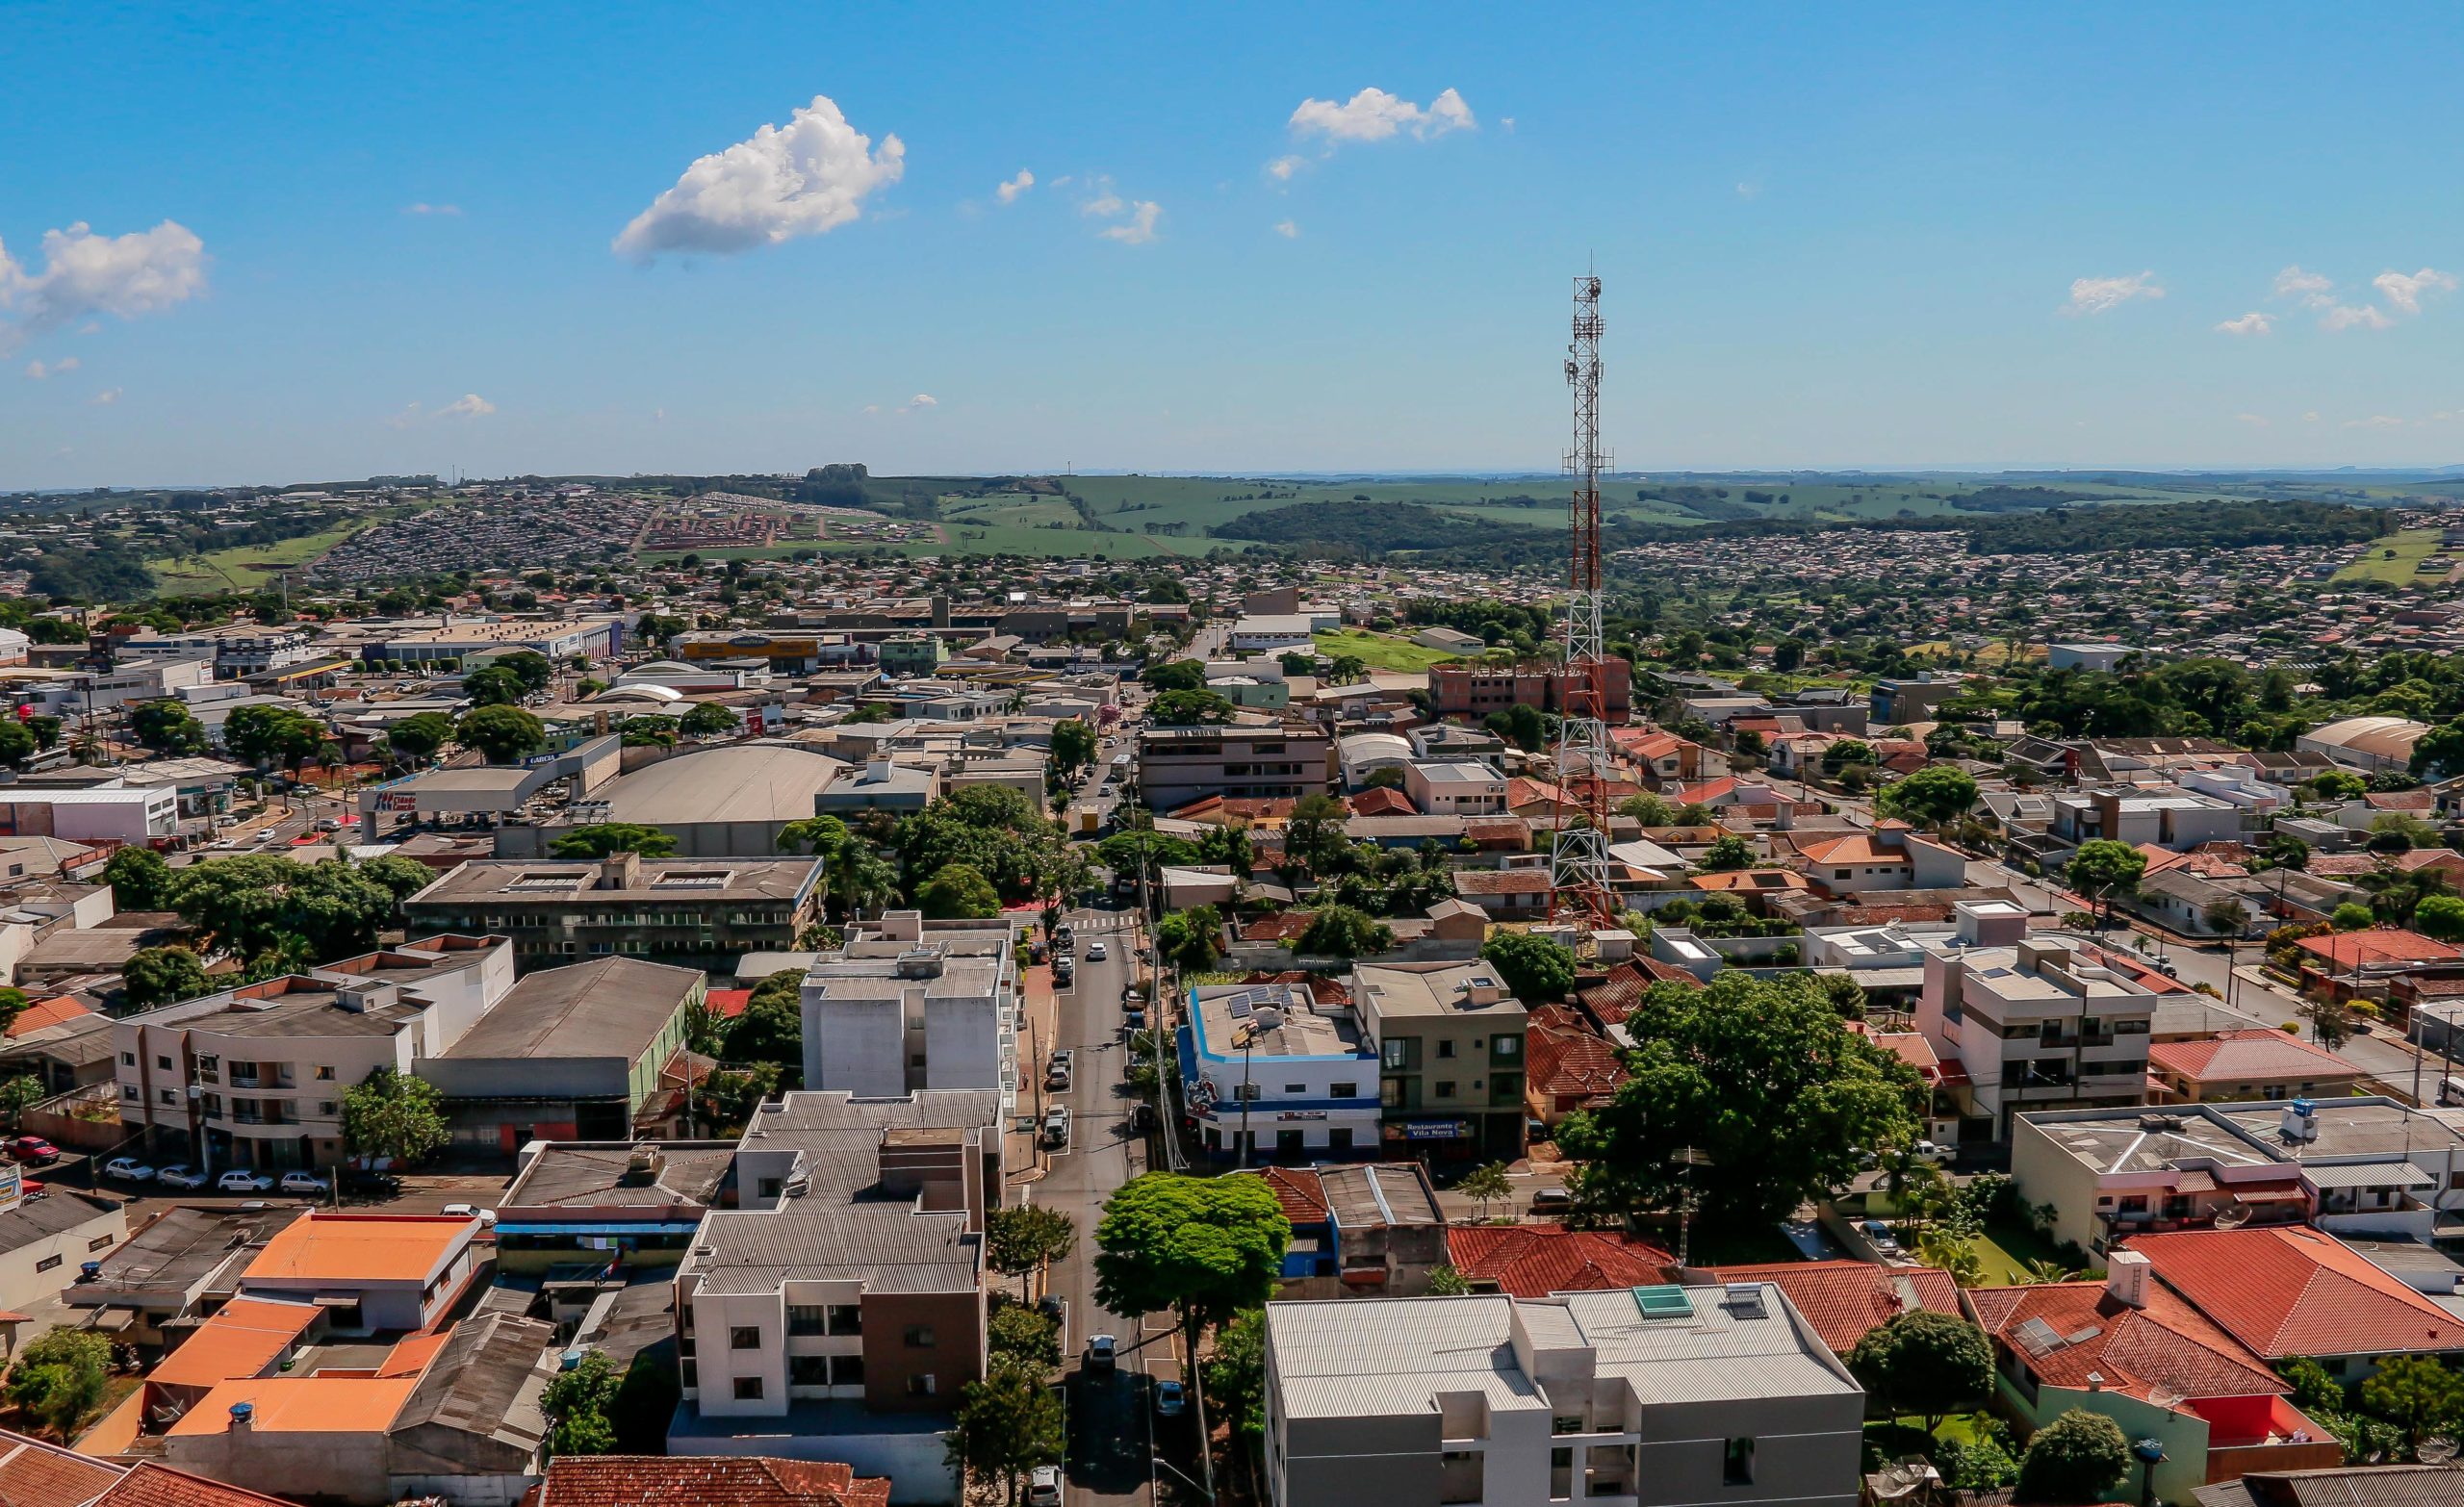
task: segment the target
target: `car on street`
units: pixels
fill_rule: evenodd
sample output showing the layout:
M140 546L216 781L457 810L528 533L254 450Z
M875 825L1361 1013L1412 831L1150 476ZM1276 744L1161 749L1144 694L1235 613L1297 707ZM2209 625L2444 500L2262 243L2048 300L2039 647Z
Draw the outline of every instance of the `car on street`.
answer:
M201 1188L206 1185L207 1179L204 1174L183 1164L175 1164L162 1168L157 1174L155 1181L161 1186L191 1190Z
M244 1169L236 1168L225 1172L217 1179L216 1186L218 1191L246 1193L270 1191L276 1184L272 1177Z
M1090 943L1086 955L1089 961L1102 961L1108 957L1107 944L1101 940L1096 940Z
M1087 1369L1108 1372L1114 1369L1116 1364L1117 1344L1116 1337L1109 1334L1100 1334L1090 1337L1086 1353Z
M400 1180L391 1173L379 1170L346 1167L340 1173L341 1186L345 1191L359 1195L372 1197L390 1197L398 1195L401 1189Z
M1185 1389L1181 1383L1176 1381L1164 1381L1157 1384L1155 1391L1155 1409L1160 1418L1178 1418L1185 1412L1187 1404Z
M1028 1507L1063 1507L1065 1489L1063 1473L1059 1466L1043 1465L1033 1468L1025 1499Z
M146 1182L154 1180L157 1174L157 1169L133 1158L123 1157L115 1159L103 1166L104 1175L117 1179L133 1182Z
M8 1149L18 1162L40 1165L56 1162L60 1156L58 1149L45 1138L34 1136L19 1136L7 1142Z
M1071 1127L1071 1114L1066 1107L1055 1106L1046 1114L1042 1123L1041 1136L1045 1147L1057 1149L1065 1148L1069 1142Z
M1861 1228L1877 1251L1885 1255L1896 1255L1901 1253L1900 1243L1886 1222L1880 1219L1867 1219Z
M1551 1185L1534 1189L1530 1205L1534 1213L1562 1213L1573 1209L1573 1200L1570 1190L1566 1187Z
M321 1195L329 1191L329 1185L325 1180L311 1172L295 1170L283 1174L279 1181L279 1190L285 1193Z
M1920 1138L1912 1149L1912 1157L1918 1162L1937 1166L1945 1165L1956 1160L1955 1149Z
M495 1212L462 1202L445 1204L440 1212L446 1215L475 1219L480 1222L483 1227L493 1227L497 1219Z

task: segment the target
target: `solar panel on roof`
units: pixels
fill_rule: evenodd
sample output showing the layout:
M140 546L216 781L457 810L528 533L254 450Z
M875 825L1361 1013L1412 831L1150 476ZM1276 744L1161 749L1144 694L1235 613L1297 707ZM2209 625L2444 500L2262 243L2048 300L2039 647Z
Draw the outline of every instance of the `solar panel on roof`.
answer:
M2064 1347L2066 1341L2043 1319L2031 1317L2015 1327L2014 1337L2031 1356L2040 1357Z
M2061 1337L2064 1345L2072 1345L2082 1343L2098 1336L2101 1332L2100 1326L2089 1325L2079 1330Z

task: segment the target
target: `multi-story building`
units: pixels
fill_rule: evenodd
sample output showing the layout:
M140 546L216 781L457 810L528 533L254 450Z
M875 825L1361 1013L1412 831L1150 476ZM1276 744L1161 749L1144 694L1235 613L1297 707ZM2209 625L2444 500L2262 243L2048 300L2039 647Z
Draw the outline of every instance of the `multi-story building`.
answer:
M987 1092L923 1092L886 1100L801 1091L760 1106L736 1151L734 1207L706 1212L676 1276L678 1340L684 1399L666 1441L669 1455L761 1454L837 1461L901 1481L903 1500L956 1500L941 1436L965 1386L986 1374L987 1343L983 1239L987 1215L1002 1199L1004 1117L998 1095Z
M1504 776L1485 764L1471 760L1423 761L1410 762L1404 769L1404 791L1416 808L1424 814L1472 816L1502 814L1506 810L1507 781Z
M250 983L125 1017L113 1025L121 1121L131 1132L143 1132L150 1155L199 1159L216 1170L237 1166L277 1169L333 1164L345 1155L341 1111L344 1095L380 1067L403 1072L452 1048L514 985L512 944L502 936L443 935L382 950L294 975Z
M487 652L535 651L557 663L578 656L594 659L613 658L623 645L624 619L606 615L568 620L453 618L389 625L360 624L345 642L364 660L425 665L451 664Z
M1524 1093L1527 1014L1492 965L1475 962L1354 966L1351 987L1353 1003L1378 1068L1382 1140L1394 1151L1488 1159L1519 1157L1524 1151Z
M2185 852L2210 842L2236 842L2242 838L2242 808L2230 801L2191 789L2138 788L2058 795L2053 799L2051 834L2069 847L2091 840L2105 839Z
M933 676L948 656L947 644L940 637L928 633L892 634L882 640L879 647L879 665L885 675L899 678Z
M1479 720L1516 705L1527 705L1537 710L1563 711L1565 697L1564 675L1552 667L1458 662L1433 665L1429 672L1430 711L1435 717ZM1606 663L1604 708L1607 720L1621 724L1630 717L1632 671L1629 661L1611 657Z
M700 969L668 966L627 957L613 957L530 973L445 1052L420 1060L418 1074L440 1091L457 1149L513 1154L534 1139L585 1140L670 1133L679 1128L681 1102L695 1080L685 1048L688 1018L706 1000L706 977Z
M805 1084L810 1088L892 1098L917 1090L990 1090L1014 1103L1020 996L1014 962L1015 938L1007 921L926 921L918 910L901 910L850 926L842 949L815 958L801 987Z
M512 938L516 961L524 970L615 955L699 968L716 955L793 950L801 933L821 919L824 864L817 857L649 859L616 854L603 860L473 860L453 869L403 903L406 924L412 933L502 934Z
M2023 1111L2142 1104L2145 1093L2155 993L2066 937L2029 935L2026 911L2008 902L1961 902L1956 907L1957 927L1950 934L1922 936L1924 982L1915 1023L1945 1066L1945 1085L1960 1102L1964 1136L2007 1141L2015 1115Z
M1347 1001L1321 1004L1306 983L1193 986L1179 1042L1183 1090L1208 1155L1253 1163L1270 1161L1311 1162L1376 1153L1380 1147L1379 1065Z
M218 677L228 679L283 669L324 657L306 629L277 625L239 624L172 633L141 632L119 640L114 647L117 655L145 660L210 658Z
M1364 1500L1529 1507L1571 1501L1625 1507L1693 1507L1705 1503L1847 1507L1859 1500L1863 1391L1775 1284L1753 1282L1715 1287L1644 1286L1521 1300L1504 1294L1278 1302L1266 1308L1265 1448L1267 1499L1275 1507L1346 1507Z
M1328 792L1337 774L1334 742L1324 729L1297 723L1206 727L1146 727L1139 735L1139 780L1142 801L1158 811L1169 811L1210 795L1233 799L1289 799Z

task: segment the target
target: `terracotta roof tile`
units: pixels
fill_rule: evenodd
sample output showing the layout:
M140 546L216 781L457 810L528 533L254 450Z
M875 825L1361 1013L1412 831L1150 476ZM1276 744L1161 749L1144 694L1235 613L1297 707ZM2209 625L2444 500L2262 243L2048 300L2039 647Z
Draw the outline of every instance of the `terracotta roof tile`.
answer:
M292 1507L284 1499L203 1477L149 1461L138 1464L119 1483L94 1501L93 1507Z
M2221 1033L2212 1039L2159 1043L2148 1048L2150 1067L2192 1081L2239 1083L2279 1079L2305 1081L2355 1079L2362 1070L2326 1051L2275 1029L2261 1028Z
M1535 1019L1528 1023L1527 1082L1531 1089L1554 1097L1574 1095L1602 1098L1611 1095L1628 1076L1614 1046L1583 1025L1577 1027L1544 1025Z
M1551 886L1551 877L1546 870L1531 868L1505 870L1464 870L1454 875L1457 893L1465 896L1546 893Z
M2464 949L2406 930L2377 929L2301 938L2298 947L2340 967L2373 964L2447 961L2464 958Z
M1286 1217L1294 1224L1323 1223L1329 1218L1329 1209L1319 1175L1315 1170L1276 1167L1269 1167L1258 1173L1273 1190Z
M886 1507L890 1486L888 1478L858 1478L849 1465L834 1462L805 1462L755 1456L664 1457L605 1455L553 1458L536 1494L535 1507Z
M2158 1277L2249 1349L2272 1361L2292 1355L2367 1355L2464 1352L2464 1320L2435 1305L2330 1237L2304 1226L2134 1236L2126 1245L2147 1256Z
M1382 787L1364 789L1348 799L1349 809L1354 816L1418 814L1408 797L1399 790Z
M117 1467L13 1433L0 1430L0 1498L16 1507L81 1507L119 1481L121 1473Z
M1533 1300L1557 1291L1601 1290L1664 1282L1674 1260L1668 1252L1648 1242L1595 1231L1576 1231L1554 1224L1452 1226L1447 1231L1450 1262L1466 1279L1477 1284L1495 1283L1500 1291Z
M2106 1387L2144 1399L2159 1395L2188 1398L2283 1394L2290 1390L2257 1356L2161 1283L2149 1284L2146 1307L2139 1310L2112 1296L2104 1283L2076 1282L1985 1290L1970 1293L1980 1319L2004 1349L2018 1356L2042 1383L2084 1389L2092 1371ZM2014 1333L2034 1318L2066 1341L2056 1347L2032 1349Z
M1957 1315L1961 1312L1958 1288L1947 1272L1929 1267L1887 1269L1864 1262L1842 1260L1707 1267L1707 1274L1717 1282L1769 1282L1778 1285L1834 1353L1844 1355L1870 1330L1913 1306Z

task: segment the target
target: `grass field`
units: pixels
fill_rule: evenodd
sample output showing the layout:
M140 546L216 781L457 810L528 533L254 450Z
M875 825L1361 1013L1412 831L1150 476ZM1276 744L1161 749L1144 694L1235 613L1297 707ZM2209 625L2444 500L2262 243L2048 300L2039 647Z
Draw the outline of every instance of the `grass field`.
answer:
M192 595L230 591L255 591L272 583L278 571L303 566L372 522L364 519L336 528L261 546L248 546L156 562L148 568L165 595Z
M1432 665L1462 657L1451 651L1428 649L1403 638L1352 629L1320 631L1313 636L1318 652L1330 657L1348 655L1361 659L1370 669L1404 673L1422 673Z
M2374 581L2396 586L2443 580L2442 575L2418 571L2418 566L2437 552L2440 532L2436 530L2403 530L2390 539L2369 545L2362 556L2331 577L2331 584L2352 584Z

